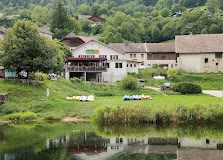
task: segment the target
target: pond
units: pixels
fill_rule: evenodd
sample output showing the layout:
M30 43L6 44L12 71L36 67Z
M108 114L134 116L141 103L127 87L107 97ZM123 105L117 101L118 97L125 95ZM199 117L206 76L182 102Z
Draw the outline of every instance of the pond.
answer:
M52 123L40 122L33 122L31 123L4 123L4 125L0 126L0 160L82 160L80 159L89 160L103 160L107 159L118 160L184 160L218 160L223 159L223 124L165 124L161 125L141 124L102 124L80 123L62 123L56 122Z

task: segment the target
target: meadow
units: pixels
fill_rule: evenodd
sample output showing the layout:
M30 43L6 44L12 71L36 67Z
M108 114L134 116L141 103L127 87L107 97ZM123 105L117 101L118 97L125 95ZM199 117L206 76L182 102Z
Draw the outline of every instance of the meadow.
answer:
M157 115L159 113L168 113L168 120L173 119L174 115L179 113L177 109L185 107L192 107L199 105L203 111L207 107L211 106L215 108L218 108L216 112L220 113L218 106L223 106L223 99L203 94L193 95L173 95L165 96L158 92L151 90L142 88L138 88L135 90L123 90L118 82L116 85L101 84L97 84L89 82L76 82L68 81L62 78L58 81L42 81L36 86L32 86L30 85L12 81L0 81L0 92L9 94L7 98L7 103L0 107L0 119L21 120L39 119L54 120L60 120L65 117L69 116L87 119L91 119L101 121L99 113L107 111L108 107L110 112L121 108L124 114L124 110L128 109L129 113L135 112L136 114L131 118L135 121L139 121L143 120L148 121L156 121ZM152 96L153 100L123 101L122 98L125 94L129 95L138 94L143 94ZM68 100L65 98L68 96L75 96L78 95L95 95L95 102L83 102ZM46 88L50 88L50 94L48 102L46 100ZM141 112L145 117L146 112L148 114L147 119L143 118L139 120ZM188 120L180 118L175 120ZM119 119L114 119L114 121L119 121ZM190 114L188 112L185 111L186 114ZM113 121L111 118L109 121ZM143 114L144 109L146 110ZM221 121L218 117L217 119Z

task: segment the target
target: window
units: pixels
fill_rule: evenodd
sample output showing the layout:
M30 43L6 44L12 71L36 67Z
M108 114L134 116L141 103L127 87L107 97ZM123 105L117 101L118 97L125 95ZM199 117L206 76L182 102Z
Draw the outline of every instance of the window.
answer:
M99 58L107 58L107 56L105 55L99 55Z
M107 68L109 68L109 63L107 63Z
M205 60L205 63L208 63L208 58L205 58L204 62Z
M79 55L79 58L87 58L85 56L87 55Z
M165 56L163 56L162 55L161 60L165 60Z
M173 68L173 64L171 64L171 68Z
M216 66L218 66L218 63L216 63Z
M222 58L222 53L215 53L215 58Z
M115 68L122 68L122 63L116 63L115 66Z
M141 61L141 65L144 65L144 61Z
M144 58L144 54L141 54L141 58Z
M128 68L128 63L127 66Z
M136 67L136 64L134 64L134 67Z
M210 140L208 139L206 139L206 144L210 144Z
M134 58L136 58L136 54L134 54Z
M110 60L118 60L118 55L110 55Z
M130 64L130 67L132 67L132 64Z
M130 58L132 58L132 54L130 54Z

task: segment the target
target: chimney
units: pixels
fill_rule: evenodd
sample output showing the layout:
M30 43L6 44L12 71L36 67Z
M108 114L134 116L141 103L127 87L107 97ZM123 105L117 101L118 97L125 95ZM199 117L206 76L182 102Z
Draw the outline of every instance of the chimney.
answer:
M124 46L127 47L129 46L128 40L124 40Z

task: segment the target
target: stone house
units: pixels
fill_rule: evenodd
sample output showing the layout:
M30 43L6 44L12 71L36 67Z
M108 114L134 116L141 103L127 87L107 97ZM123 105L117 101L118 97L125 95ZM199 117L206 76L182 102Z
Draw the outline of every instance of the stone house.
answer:
M190 34L192 35L175 36L176 42L176 51L179 55L178 63L179 69L181 69L189 72L206 73L214 73L223 72L223 61L222 57L223 47L223 34L206 34L194 35Z

